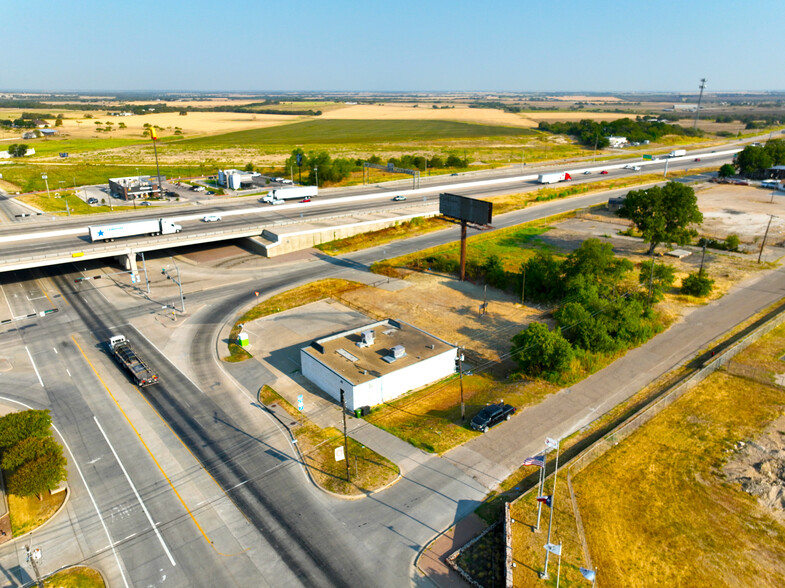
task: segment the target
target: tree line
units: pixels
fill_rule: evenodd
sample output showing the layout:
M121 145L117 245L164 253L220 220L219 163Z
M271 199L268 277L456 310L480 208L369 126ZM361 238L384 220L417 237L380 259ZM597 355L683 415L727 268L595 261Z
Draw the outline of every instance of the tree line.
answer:
M666 135L693 136L703 136L702 131L690 128L686 128L679 125L656 121L645 121L639 116L636 120L625 118L614 121L609 121L598 122L586 119L576 122L557 122L549 123L545 121L540 122L538 126L539 130L555 134L564 134L575 137L579 142L585 146L593 148L596 142L598 150L609 146L608 136L623 136L631 142L655 141Z
M303 183L310 185L316 185L318 175L319 186L328 183L337 183L347 178L354 172L362 171L364 161L380 165L391 164L396 167L424 171L428 169L461 168L468 166L468 160L452 153L445 158L436 154L429 158L425 156L408 154L383 160L378 155L373 155L365 159L337 158L333 159L327 152L323 151L306 153L301 147L293 150L289 158L285 161L284 166L286 173L302 171L304 176ZM301 167L297 165L298 155L301 161Z

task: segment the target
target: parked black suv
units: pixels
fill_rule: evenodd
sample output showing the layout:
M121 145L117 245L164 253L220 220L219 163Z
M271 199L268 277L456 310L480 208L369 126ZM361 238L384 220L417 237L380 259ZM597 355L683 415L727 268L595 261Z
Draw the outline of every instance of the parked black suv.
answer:
M489 428L504 420L509 420L511 416L516 412L514 406L502 403L485 406L472 420L470 427L478 431L487 432Z

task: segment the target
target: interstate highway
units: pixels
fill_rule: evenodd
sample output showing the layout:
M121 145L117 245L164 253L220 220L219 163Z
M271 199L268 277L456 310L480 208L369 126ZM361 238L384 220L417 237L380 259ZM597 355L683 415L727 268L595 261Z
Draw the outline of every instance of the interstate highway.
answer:
M84 218L63 220L57 219L35 225L17 226L0 230L0 271L67 262L71 256L82 256L86 259L128 254L129 248L139 252L259 235L263 229L282 223L300 222L381 209L408 211L414 206L435 206L440 192L449 189L458 194L481 198L542 188L531 176L508 176L507 178L475 179L443 177L431 178L431 186L414 191L399 187L394 190L389 186L370 188L360 195L354 190L339 190L322 195L309 203L289 203L277 206L228 202L200 207L198 213L183 214L183 210L133 215L133 219L164 217L183 224L183 233L156 237L132 237L109 244L89 242ZM647 162L641 172L621 168L623 163L593 167L590 176L580 173L584 168L573 168L574 179L570 184L580 184L664 169L666 160ZM697 166L691 155L667 161L670 171ZM121 218L128 219L130 215L122 217L102 215L91 219L89 223L121 222ZM203 223L200 218L207 213L221 215L223 220L217 223ZM732 156L728 153L718 152L710 155L714 164L718 165ZM407 194L407 202L391 202L391 195ZM603 169L610 170L606 176L598 173Z

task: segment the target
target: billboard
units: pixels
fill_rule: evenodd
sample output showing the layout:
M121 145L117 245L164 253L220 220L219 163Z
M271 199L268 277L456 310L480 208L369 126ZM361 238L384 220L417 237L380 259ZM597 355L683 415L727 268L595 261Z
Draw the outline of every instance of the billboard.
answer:
M446 193L440 193L439 210L440 214L454 219L461 220L480 225L487 225L491 224L492 218L492 203L463 196Z

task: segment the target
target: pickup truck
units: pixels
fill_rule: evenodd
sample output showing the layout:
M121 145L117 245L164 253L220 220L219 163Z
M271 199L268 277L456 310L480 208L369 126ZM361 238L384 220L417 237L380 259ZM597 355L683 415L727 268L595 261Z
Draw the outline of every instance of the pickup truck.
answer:
M516 410L513 406L501 402L498 404L492 404L485 407L473 418L470 425L472 429L483 432L487 432L489 428L504 420L509 420Z

